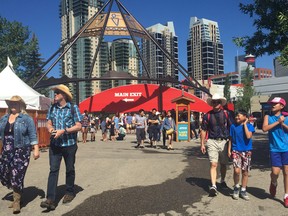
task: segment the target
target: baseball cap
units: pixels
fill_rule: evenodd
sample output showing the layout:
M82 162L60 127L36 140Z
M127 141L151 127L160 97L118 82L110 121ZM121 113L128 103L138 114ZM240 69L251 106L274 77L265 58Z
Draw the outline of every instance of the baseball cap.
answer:
M286 101L282 98L280 97L276 97L274 98L270 101L267 103L271 104L275 104L280 103L284 106L286 105Z

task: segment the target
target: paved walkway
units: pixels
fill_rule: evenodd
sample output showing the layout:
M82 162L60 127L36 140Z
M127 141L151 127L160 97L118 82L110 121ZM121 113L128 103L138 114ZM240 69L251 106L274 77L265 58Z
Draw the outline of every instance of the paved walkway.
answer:
M175 151L168 151L160 148L156 149L149 148L141 149L135 149L135 135L128 135L125 141L109 142L101 142L99 131L96 138L97 142L79 143L79 149L77 153L76 172L76 185L77 195L72 203L63 205L61 201L65 191L65 168L62 163L59 179L57 206L56 211L46 212L38 206L45 196L49 168L47 151L41 152L41 157L38 161L31 160L26 176L21 215L97 215L101 216L138 215L157 215L161 216L170 215L211 215L215 216L226 215L288 215L288 210L283 207L282 199L283 194L282 175L280 176L278 192L275 199L270 199L267 191L269 184L269 167L267 135L258 131L254 137L253 169L250 173L248 185L248 192L250 196L250 201L239 200L235 201L231 197L233 183L231 165L227 175L227 183L230 189L226 191L220 191L219 195L214 198L208 197L209 172L207 156L203 156L200 152L199 141L174 143ZM11 215L12 210L7 208L11 198L11 191L0 185L0 201L1 215Z

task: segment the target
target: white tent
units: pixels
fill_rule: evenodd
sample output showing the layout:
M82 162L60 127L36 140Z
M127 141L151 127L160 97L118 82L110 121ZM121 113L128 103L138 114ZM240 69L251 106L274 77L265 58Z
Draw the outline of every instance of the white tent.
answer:
M8 64L0 74L0 108L7 108L6 104L5 99L9 99L14 95L19 95L24 100L27 105L27 109L40 110L47 110L49 107L51 103L51 99L48 98L43 95L42 95L33 89L19 78L15 73L13 69L13 65L8 57Z

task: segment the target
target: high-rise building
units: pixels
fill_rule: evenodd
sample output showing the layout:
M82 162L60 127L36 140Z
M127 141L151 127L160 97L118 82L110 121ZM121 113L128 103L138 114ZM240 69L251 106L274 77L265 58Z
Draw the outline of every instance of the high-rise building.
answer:
M121 72L127 72L136 77L138 77L138 76L140 72L140 63L136 48L132 40L132 39L121 38L115 40L111 43L110 52L110 66L112 71ZM136 84L139 82L136 80L114 80L110 82L109 81L108 88L111 88L123 85L132 84Z
M162 78L170 76L178 80L178 68L174 66L171 62L163 53L152 41L143 39L142 42L142 47L143 61L146 65L150 74L150 78ZM178 62L178 37L176 36L173 22L168 22L167 25L157 24L147 28L147 31L157 40L159 44L169 52L173 59ZM142 69L144 77L147 76L144 66Z
M103 0L61 0L60 8L61 28L62 33L61 40L61 44L65 44L94 14L103 6L104 2ZM79 38L75 44L68 51L63 58L61 66L61 70L63 75L67 75L68 77L87 78L89 75L91 66L93 61L93 57L95 53L98 43L98 39L95 37L86 37L84 38ZM94 81L92 82L88 81L86 82L80 82L79 89L79 100L81 101L86 98L92 95L96 91L100 88L100 81ZM101 69L99 65L99 53L98 57L93 68L92 77L99 77L101 74ZM75 90L76 89L72 88L73 92L75 96Z
M274 64L274 75L275 77L279 77L288 76L288 68L287 66L283 66L279 61L277 57L276 57L273 62Z
M220 40L220 36L218 24L217 22L206 19L199 19L196 17L190 17L190 23L189 38L187 41L187 53L188 73L197 80L207 80L210 76L222 74L224 73L224 62L223 45Z

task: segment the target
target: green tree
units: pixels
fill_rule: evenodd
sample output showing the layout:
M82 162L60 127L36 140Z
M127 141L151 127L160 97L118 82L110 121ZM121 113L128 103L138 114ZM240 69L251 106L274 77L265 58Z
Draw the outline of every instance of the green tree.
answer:
M21 78L26 81L28 85L32 87L38 80L43 73L43 70L40 70L40 68L43 63L43 58L42 60L41 55L39 52L39 45L37 37L33 34L31 41L26 51L26 60L23 65L25 69L21 74ZM36 90L42 94L47 94L48 90L45 88L43 89L38 89ZM33 73L34 71L38 71L34 74Z
M288 65L288 34L287 36L288 28L288 0L254 0L254 2L249 4L242 4L241 2L239 6L241 11L249 16L254 19L254 25L256 29L255 33L251 36L235 37L233 41L239 46L244 47L246 51L246 53L250 53L256 56L261 56L266 53L270 55L275 54L279 52L281 56L280 60L283 65Z
M0 70L7 66L7 56L11 59L14 69L19 77L23 80L26 81L35 70L41 66L43 62L41 56L39 52L39 45L38 40L34 34L31 38L31 33L28 28L24 26L19 22L15 21L11 22L4 18L0 16ZM35 83L42 73L44 71L40 71L32 77L34 78L28 80L27 84L31 86ZM40 92L44 95L48 92L43 88Z
M249 66L248 66L245 72L245 76L242 76L241 81L242 85L243 83L243 88L239 88L237 91L237 99L236 106L236 110L243 109L250 113L251 109L251 99L254 94L253 81L253 74Z
M9 57L13 63L13 64L15 71L19 71L19 72L23 70L23 66L26 59L25 56L26 50L28 49L29 45L29 37L30 33L28 29L28 27L24 27L21 23L15 21L11 22L10 23L7 19L0 17L0 70L4 68L7 64L7 57Z
M230 86L229 75L227 74L225 78L224 89L224 96L227 100L227 102L231 101L231 97Z

